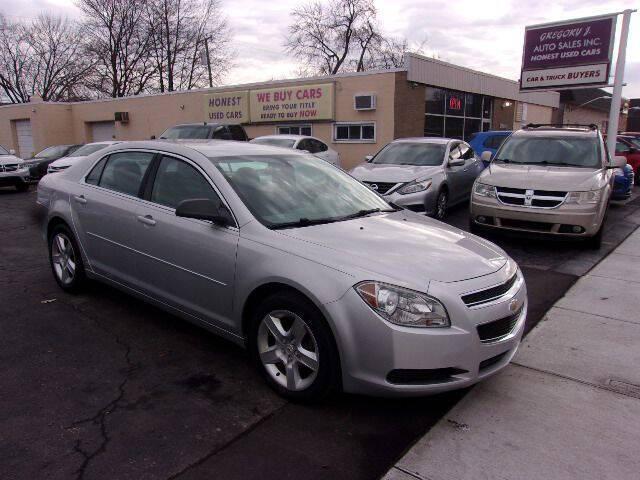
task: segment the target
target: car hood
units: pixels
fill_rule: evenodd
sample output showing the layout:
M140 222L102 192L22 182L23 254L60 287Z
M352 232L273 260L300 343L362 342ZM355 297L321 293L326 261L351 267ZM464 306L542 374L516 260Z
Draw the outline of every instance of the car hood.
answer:
M606 177L606 170L575 167L519 165L492 162L489 168L485 169L479 178L480 182L496 186L529 189L534 189L558 191L585 191L599 188L602 182Z
M13 155L0 155L0 164L10 164L23 163L22 159Z
M88 157L86 156L76 156L74 157L63 157L51 163L50 166L54 167L58 167L69 166L74 164Z
M488 275L502 268L508 259L507 255L497 246L481 238L427 217L405 211L373 215L359 219L300 228L277 230L282 235L305 243L293 248L308 255L310 244L320 248L316 253L320 262L348 272L349 266L372 273L370 280L381 280L382 276L399 284L424 289L430 281L453 282Z
M356 167L351 171L351 175L361 181L376 182L402 183L412 181L419 178L427 178L441 170L442 166L422 166L402 165L380 164L365 163Z

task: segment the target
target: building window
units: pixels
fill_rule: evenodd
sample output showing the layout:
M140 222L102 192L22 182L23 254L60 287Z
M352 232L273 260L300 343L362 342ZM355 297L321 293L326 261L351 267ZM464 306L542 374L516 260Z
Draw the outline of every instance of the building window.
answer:
M334 124L334 142L352 142L375 143L375 123L371 122L365 122L363 123L338 123Z
M312 136L312 125L308 124L303 125L282 125L276 126L276 133L280 134L299 135Z
M425 108L425 118L424 135L454 138L462 140L470 139L472 134L487 128L485 124L491 116L491 97L484 96L479 94L469 93L432 87L426 87Z

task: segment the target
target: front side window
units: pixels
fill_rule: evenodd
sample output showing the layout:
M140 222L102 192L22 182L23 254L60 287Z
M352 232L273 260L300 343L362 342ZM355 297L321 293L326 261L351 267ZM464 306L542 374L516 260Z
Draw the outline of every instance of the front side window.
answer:
M376 164L408 165L421 166L437 166L443 163L446 147L446 143L401 142L389 144L385 147L372 159L371 163Z
M110 155L100 178L99 186L112 190L134 196L139 194L141 184L145 173L154 155L153 153L145 152L121 152Z
M219 197L201 173L197 171L194 167L183 161L170 157L164 156L160 162L152 189L150 201L173 208L177 208L178 204L183 201L189 199L207 199L218 201Z
M231 138L234 140L239 141L246 141L247 137L244 128L239 125L228 125L229 130L231 134Z
M600 149L598 139L573 136L562 137L558 136L510 136L504 143L496 155L495 161L500 162L519 164L565 166L570 166L592 168L601 168Z
M310 155L263 155L259 156L239 156L210 158L257 220L269 228L302 227L315 224L340 221L381 211L393 211L392 207L371 190L340 170Z
M351 141L370 142L375 140L375 123L364 123L362 124L336 124L334 127L334 140L339 142L342 141L347 142Z

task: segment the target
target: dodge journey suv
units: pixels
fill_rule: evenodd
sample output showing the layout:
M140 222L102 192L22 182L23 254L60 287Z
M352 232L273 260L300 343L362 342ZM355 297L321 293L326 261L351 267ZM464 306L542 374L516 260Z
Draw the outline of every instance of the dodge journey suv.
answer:
M606 214L612 189L612 169L623 167L626 162L622 156L610 161L601 135L596 126L559 126L529 125L521 130L517 131L504 142L490 165L478 178L474 185L470 208L471 230L476 231L482 228L515 230L589 239L594 248L599 248Z

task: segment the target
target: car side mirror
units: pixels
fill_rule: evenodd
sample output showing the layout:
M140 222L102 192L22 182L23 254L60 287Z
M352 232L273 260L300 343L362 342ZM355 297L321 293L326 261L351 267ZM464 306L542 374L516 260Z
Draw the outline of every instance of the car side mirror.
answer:
M233 220L230 212L226 206L221 202L208 199L188 199L179 203L175 211L177 217L191 218L210 221L219 226L228 226L233 225Z
M14 155L16 154L16 150L14 149L10 149L9 152L10 155Z
M365 158L365 162L370 163L372 161L373 157L372 155L366 155Z
M152 140L156 139L156 136L155 135L151 135L150 138Z
M627 159L625 158L627 157L615 155L612 159L608 168L612 169L615 168L623 168L627 163Z
M490 162L492 157L492 155L491 151L487 150L486 150L482 152L481 156L481 160L486 163Z
M465 160L460 158L455 159L451 158L450 158L448 162L448 165L451 167L457 167L462 166L465 164Z

